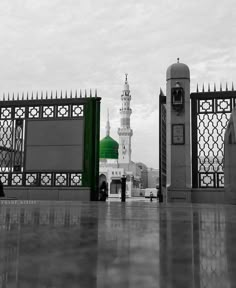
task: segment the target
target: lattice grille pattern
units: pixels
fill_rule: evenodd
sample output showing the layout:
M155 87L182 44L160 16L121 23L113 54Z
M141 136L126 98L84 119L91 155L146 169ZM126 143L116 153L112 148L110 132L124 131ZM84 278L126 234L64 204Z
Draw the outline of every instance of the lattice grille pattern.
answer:
M84 114L84 106L82 105L73 105L72 110L72 117L76 117L81 116L81 118Z
M11 185L16 186L22 186L23 183L22 182L23 177L22 173L13 173L12 176Z
M23 119L52 118L71 118L83 117L84 115L84 104L75 105L73 104L69 104L67 105L42 105L15 107L3 107L0 109L1 113L0 115L0 119L6 119L4 120L11 119Z
M0 163L1 171L8 171L11 166L12 161L13 143L13 121L11 120L0 120Z
M33 107L29 107L29 116L27 117L32 118L39 118L40 116L40 107L38 106L31 106Z
M15 107L15 116L16 120L18 118L25 118L25 107Z
M213 98L211 99L197 99L197 115L192 117L197 117L197 149L198 171L198 187L215 188L224 187L224 173L223 169L224 153L224 134L227 127L228 123L230 117L234 102L232 98Z
M51 186L52 184L52 173L42 173L41 176L41 181L40 181L42 186Z
M67 174L65 173L56 173L55 178L55 185L58 186L66 186L67 184Z
M12 107L5 107L1 108L1 119L11 119L12 117Z
M78 173L71 173L70 184L70 186L81 186L82 184L82 174Z
M43 106L43 117L46 118L52 118L54 117L54 113L55 107L53 106Z
M228 123L230 117L230 113L212 114L198 114L198 146L199 150L198 154L199 160L199 172L223 172L223 164L224 144L223 146L224 140L224 133Z
M203 211L200 215L200 225L199 236L200 248L199 246L200 254L200 287L207 287L211 288L220 287L230 287L228 280L229 279L227 263L227 258L225 230L226 229L225 216L221 211L217 210L215 214L206 212Z
M82 173L74 173L70 172L60 173L55 172L47 173L38 172L34 172L30 173L0 173L0 178L2 182L5 186L13 185L14 186L22 186L25 182L25 186L67 186L71 187L82 186ZM8 176L11 175L11 177Z
M38 177L37 173L26 173L25 180L26 178L26 186L31 185L37 185L38 183Z
M0 175L0 179L3 184L4 185L8 185L9 174L7 173L1 173Z
M23 144L23 121L19 120L16 121L15 129L14 154L14 162L13 167L14 171L21 171L22 164Z
M57 115L57 117L68 117L69 115L69 107L68 105L64 105L62 106L58 106Z

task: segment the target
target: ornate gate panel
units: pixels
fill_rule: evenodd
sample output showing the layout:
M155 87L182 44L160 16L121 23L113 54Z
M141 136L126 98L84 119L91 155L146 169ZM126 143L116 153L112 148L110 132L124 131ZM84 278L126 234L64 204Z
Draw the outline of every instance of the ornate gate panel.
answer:
M166 187L166 98L161 89L159 97L159 189L162 194L162 192L163 187Z
M0 101L0 178L4 185L18 187L22 186L59 187L84 187L91 188L91 199L96 200L96 197L99 173L99 144L100 98L96 94L93 98L90 91L90 98L85 92L85 97L78 97L76 91L75 95L71 95L67 98L67 93L63 96L51 95L50 100L47 95L41 95L40 100L38 94L32 95L32 99L24 99L23 94L21 100L10 99Z
M236 103L236 91L216 91L212 92L198 92L190 94L192 109L192 178L193 188L224 188L224 173L223 168L224 158L224 135L232 110Z

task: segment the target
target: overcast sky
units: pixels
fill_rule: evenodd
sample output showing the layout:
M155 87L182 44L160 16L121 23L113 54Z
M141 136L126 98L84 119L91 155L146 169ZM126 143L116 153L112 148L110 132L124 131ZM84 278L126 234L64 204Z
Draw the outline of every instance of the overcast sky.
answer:
M165 93L166 78L166 69L180 57L180 61L188 65L191 73L191 92L195 91L197 82L201 85L208 82L213 86L214 81L218 89L221 81L224 88L226 81L231 84L236 78L236 9L235 1L231 0L220 1L212 0L148 0L144 1L132 0L93 0L0 0L0 93L42 90L53 90L98 89L98 96L102 97L101 108L101 138L105 137L106 111L110 109L111 136L118 140L117 130L119 126L119 110L121 103L120 97L127 72L132 97L131 106L133 112L131 116L131 127L134 133L132 140L132 160L144 162L150 167L158 168L158 98L160 86Z

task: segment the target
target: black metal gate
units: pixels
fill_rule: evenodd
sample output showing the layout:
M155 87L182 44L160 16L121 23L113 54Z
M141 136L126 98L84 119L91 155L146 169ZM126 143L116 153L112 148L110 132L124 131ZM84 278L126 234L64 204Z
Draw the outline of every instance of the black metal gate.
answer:
M232 91L220 91L213 91L191 93L192 117L192 188L224 188L224 173L223 169L224 157L224 135L232 110L235 106L236 102L236 91L234 91L232 86Z
M95 91L95 97L92 96L91 90L88 98L86 90L84 98L81 91L79 96L77 92L63 95L52 93L50 98L48 94L34 95L29 100L28 93L25 99L23 94L21 99L8 96L8 99L3 98L0 102L0 179L5 186L11 186L18 187L22 186L65 187L91 187L95 193L91 194L91 199L96 200L97 189L99 173L99 136L100 110L100 99ZM55 169L50 163L51 168L42 168L42 165L35 165L36 168L29 168L26 163L27 153L27 139L29 139L29 123L31 123L31 132L38 127L45 128L45 126L50 124L51 130L61 128L61 122L67 125L63 127L72 127L72 123L74 128L66 134L75 142L71 131L76 131L81 140L81 158L81 164L77 164L73 166L61 163L61 166ZM56 145L61 145L67 147L65 151L70 151L72 146L69 141L66 145L57 142ZM44 155L51 155L43 148L50 146L35 145L34 143L33 147L43 147L40 151L46 151ZM77 123L81 124L81 129L77 128ZM33 151L28 157L35 155ZM78 147L80 144L73 144L74 146ZM61 135L59 139L63 143ZM54 157L56 164L58 159ZM76 160L79 155L75 154ZM46 161L51 162L45 157Z
M167 186L166 185L166 98L161 89L159 97L159 190L162 194L162 188Z

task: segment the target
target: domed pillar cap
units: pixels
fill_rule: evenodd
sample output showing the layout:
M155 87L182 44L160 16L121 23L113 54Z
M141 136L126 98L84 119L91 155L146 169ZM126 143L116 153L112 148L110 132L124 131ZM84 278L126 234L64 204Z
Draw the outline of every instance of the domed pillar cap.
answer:
M190 79L190 72L189 68L186 64L182 63L179 62L179 57L177 60L177 63L175 63L169 66L166 73L166 80L175 79Z

